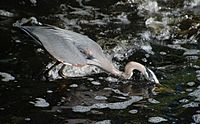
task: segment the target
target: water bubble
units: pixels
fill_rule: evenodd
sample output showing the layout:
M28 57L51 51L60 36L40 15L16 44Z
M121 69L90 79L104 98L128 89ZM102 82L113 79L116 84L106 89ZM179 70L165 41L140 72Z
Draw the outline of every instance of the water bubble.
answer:
M138 113L138 110L134 109L133 109L129 111L129 113L134 114Z
M5 110L5 108L0 108L1 111Z
M182 99L180 100L179 101L179 102L184 103L186 103L190 101L187 99Z
M187 88L186 91L188 92L192 92L194 90L192 89Z
M31 118L26 118L23 120L27 121L31 121Z
M72 84L68 87L75 88L79 86L76 84Z
M164 121L168 121L168 120L162 117L150 117L148 120L149 122L154 123L159 123Z
M195 84L195 82L188 82L187 85L190 86L194 86Z
M156 104L160 103L160 102L152 98L150 98L147 100L151 103Z
M162 55L166 55L168 53L161 51L160 54Z
M21 43L21 41L19 40L15 40L16 43Z
M107 100L107 97L103 96L95 96L95 99L98 100Z
M92 81L95 79L93 78L87 78L87 80Z
M53 91L51 90L47 90L47 93L53 93Z
M41 48L38 48L37 51L39 53L41 53L45 51Z
M91 84L96 85L101 85L101 83L97 81L91 81Z
M146 58L142 58L143 63L144 62L147 62L147 59Z

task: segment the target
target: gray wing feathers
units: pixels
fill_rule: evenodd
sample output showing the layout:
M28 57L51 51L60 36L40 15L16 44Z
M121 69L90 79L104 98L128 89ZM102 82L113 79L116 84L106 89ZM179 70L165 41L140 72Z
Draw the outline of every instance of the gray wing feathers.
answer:
M75 39L71 36L74 36L74 34L69 34L72 33L67 31L60 29L62 30L56 30L50 27L32 26L23 26L23 28L25 28L38 37L38 38L42 43L46 50L54 57L60 61L64 63L75 64L86 64L86 60L82 54L76 46L75 47L74 41ZM84 39L83 40L84 42Z

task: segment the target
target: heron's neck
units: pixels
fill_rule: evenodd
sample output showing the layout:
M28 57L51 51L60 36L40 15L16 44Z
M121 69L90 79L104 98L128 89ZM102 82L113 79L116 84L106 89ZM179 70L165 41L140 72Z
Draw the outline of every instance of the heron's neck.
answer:
M133 69L134 71L135 69L139 71L144 75L145 75L146 70L145 66L139 63L131 61L131 62L128 63L125 67L125 69L123 73L122 72L122 77L126 79L132 78L131 77L133 73Z
M121 75L124 73L122 72L121 71L117 69L113 66L112 71L110 73L114 74L113 75L121 77Z

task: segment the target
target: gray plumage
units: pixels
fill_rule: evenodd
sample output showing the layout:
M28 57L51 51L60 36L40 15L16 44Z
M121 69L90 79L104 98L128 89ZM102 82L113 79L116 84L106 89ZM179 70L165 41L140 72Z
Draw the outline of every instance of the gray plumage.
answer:
M66 30L53 26L47 25L49 26L17 26L24 31L30 36L39 44L43 46L51 55L59 61L63 63L64 65L61 69L62 71L66 64L74 66L95 65L106 71L114 75L127 79L131 78L133 69L134 70L139 70L145 77L147 79L156 83L157 84L159 84L159 82L153 71L147 68L143 65L139 63L131 61L125 67L125 72L122 72L115 68L110 60L106 58L101 47L94 41L86 36L72 31Z

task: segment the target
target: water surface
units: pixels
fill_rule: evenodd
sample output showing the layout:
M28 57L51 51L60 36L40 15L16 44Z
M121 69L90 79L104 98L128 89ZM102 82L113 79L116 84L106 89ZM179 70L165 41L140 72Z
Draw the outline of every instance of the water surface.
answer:
M167 0L163 1L153 0L131 0L119 1L115 0L99 2L95 0L59 1L38 1L36 0L24 1L17 0L13 2L8 1L0 1L0 39L1 39L0 52L0 123L47 123L51 124L60 123L104 123L125 123L129 124L142 123L200 123L200 82L200 50L200 36L199 32L200 24L200 0L182 0L171 1ZM39 75L55 61L49 54L34 43L32 39L27 36L22 32L12 26L16 22L22 21L32 18L36 19L39 23L49 24L74 31L86 35L100 44L107 56L112 59L115 66L122 70L128 61L136 61L145 65L154 71L163 86L159 88L155 88L153 84L143 79L138 72L134 72L134 77L130 80L122 80L106 73L96 68L92 68L96 74L86 76L78 78L60 79L56 74L59 67L54 68L48 76L50 78L43 78Z

